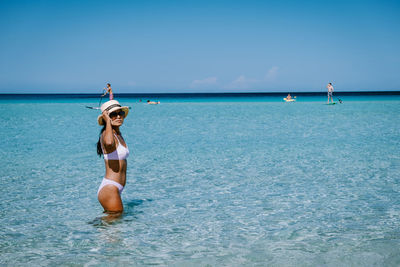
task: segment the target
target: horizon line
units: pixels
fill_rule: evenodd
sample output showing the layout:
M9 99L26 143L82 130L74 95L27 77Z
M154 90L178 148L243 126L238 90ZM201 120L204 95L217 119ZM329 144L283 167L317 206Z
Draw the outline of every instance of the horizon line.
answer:
M150 92L146 93L142 92L138 93L114 93L114 95L124 96L125 95L228 95L226 94L235 95L241 95L264 94L309 94L326 94L326 91L282 91L262 92L254 91L252 92ZM345 94L357 93L378 94L385 94L389 93L400 94L400 90L382 90L378 91L374 90L345 91L339 91L337 90L333 92L337 94ZM68 96L77 95L99 95L99 93L65 93L62 92L58 93L0 93L0 95L5 95L9 96L14 95L70 95Z

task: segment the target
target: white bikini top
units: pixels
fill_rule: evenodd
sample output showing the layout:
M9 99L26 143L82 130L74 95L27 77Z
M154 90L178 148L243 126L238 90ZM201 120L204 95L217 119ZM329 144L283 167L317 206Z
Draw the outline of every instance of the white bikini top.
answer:
M125 160L129 155L129 151L128 147L123 146L117 136L114 133L114 135L118 141L118 145L116 149L112 152L107 154L105 153L104 152L103 145L102 148L103 152L103 156L105 160Z

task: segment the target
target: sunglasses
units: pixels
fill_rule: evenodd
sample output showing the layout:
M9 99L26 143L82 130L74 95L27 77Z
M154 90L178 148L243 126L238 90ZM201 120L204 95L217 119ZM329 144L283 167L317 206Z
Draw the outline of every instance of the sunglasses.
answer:
M125 112L122 110L118 110L120 111L116 111L109 114L110 119L111 118L115 118L119 115L121 117L125 117Z

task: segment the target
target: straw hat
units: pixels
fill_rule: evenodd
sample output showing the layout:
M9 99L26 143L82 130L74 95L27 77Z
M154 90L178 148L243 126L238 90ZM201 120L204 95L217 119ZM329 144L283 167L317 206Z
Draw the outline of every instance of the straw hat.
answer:
M125 113L125 118L126 118L129 112L129 107L125 106L121 106L119 102L116 100L112 100L108 101L103 104L102 103L101 109L100 107L102 114L104 111L108 111L108 115L109 114L117 110L123 110ZM97 120L99 125L104 125L104 121L102 115L103 114L99 115Z

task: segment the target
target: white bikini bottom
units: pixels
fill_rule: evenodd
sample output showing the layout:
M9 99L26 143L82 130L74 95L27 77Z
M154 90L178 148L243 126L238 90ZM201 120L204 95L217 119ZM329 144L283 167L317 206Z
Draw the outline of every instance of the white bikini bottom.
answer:
M109 185L113 185L117 187L119 191L119 194L121 194L124 188L124 186L123 186L117 182L114 181L106 178L103 178L103 179L100 185L98 190L97 195L99 195L99 193L104 186Z

